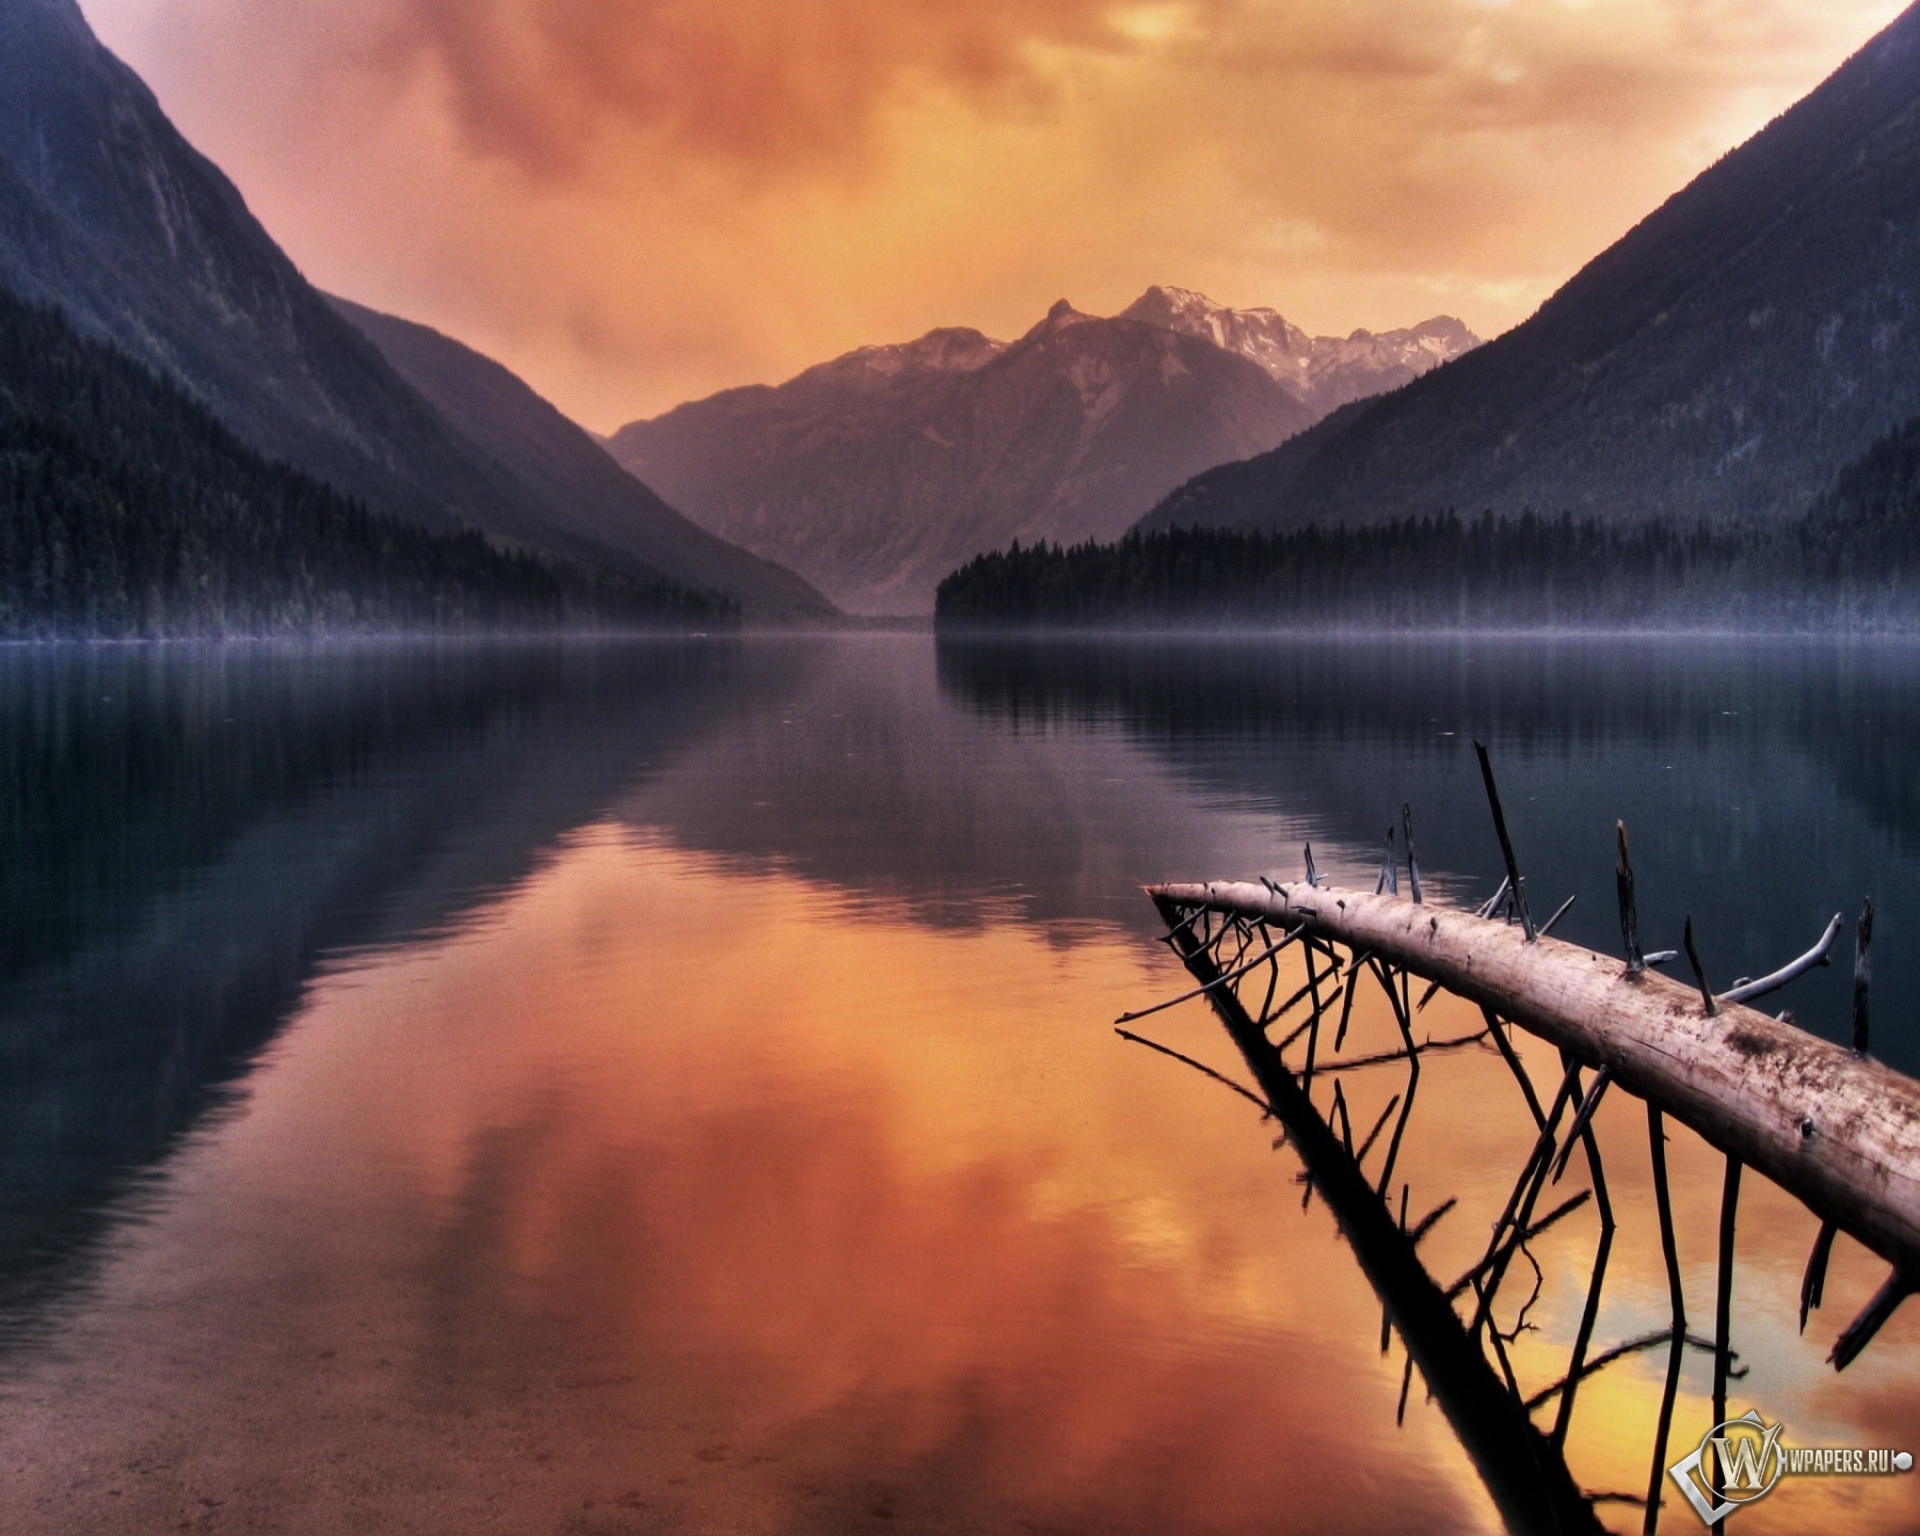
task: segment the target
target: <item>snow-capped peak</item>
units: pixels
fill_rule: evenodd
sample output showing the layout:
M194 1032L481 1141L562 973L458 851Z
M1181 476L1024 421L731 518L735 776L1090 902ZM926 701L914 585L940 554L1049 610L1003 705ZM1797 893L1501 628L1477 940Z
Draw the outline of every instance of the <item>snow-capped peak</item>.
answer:
M941 327L908 342L864 346L805 371L800 377L837 386L876 387L895 379L915 374L969 372L984 366L1006 349L1006 344L967 327Z
M1298 397L1325 413L1350 400L1394 388L1478 345L1480 341L1457 319L1441 315L1409 329L1376 333L1359 328L1346 337L1311 337L1271 308L1231 309L1194 290L1162 285L1151 287L1117 317L1203 338L1256 362Z

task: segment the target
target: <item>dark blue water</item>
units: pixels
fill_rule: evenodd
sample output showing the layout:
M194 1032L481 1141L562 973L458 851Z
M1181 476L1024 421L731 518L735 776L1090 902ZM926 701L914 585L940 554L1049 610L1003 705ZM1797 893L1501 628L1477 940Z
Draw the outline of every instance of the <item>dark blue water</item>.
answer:
M1920 648L1741 639L1660 641L1498 639L1324 646L1262 642L983 644L942 648L939 675L948 695L1016 730L1045 724L1121 731L1160 757L1197 798L1281 817L1342 883L1372 888L1388 828L1410 804L1422 866L1466 895L1491 895L1503 867L1472 742L1488 744L1536 919L1578 896L1556 935L1620 954L1614 867L1615 819L1628 823L1645 948L1678 948L1689 915L1714 989L1769 971L1810 946L1836 911L1848 921L1833 967L1814 974L1785 999L1802 1025L1837 1040L1850 1037L1852 927L1868 895L1877 908L1876 1054L1909 1072L1920 1070L1920 887ZM1195 854L1179 863L1189 876L1301 875L1300 849L1288 845Z

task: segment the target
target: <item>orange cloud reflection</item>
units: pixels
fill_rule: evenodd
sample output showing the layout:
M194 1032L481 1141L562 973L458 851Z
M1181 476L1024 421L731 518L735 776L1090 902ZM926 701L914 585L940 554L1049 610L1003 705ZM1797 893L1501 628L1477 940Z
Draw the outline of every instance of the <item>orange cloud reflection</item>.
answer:
M1378 1354L1379 1308L1321 1206L1302 1212L1291 1160L1242 1101L1109 1033L1108 1018L1174 985L1173 967L1132 941L1083 933L1070 945L1011 922L943 933L771 872L742 873L602 826L575 837L541 873L458 936L366 959L323 983L253 1085L246 1114L182 1154L152 1220L129 1233L85 1322L84 1350L15 1382L5 1478L24 1531L152 1531L218 1508L224 1522L283 1530L842 1531L897 1521L924 1531L1478 1531L1494 1526L1492 1506L1439 1413L1415 1390L1405 1430L1394 1429L1401 1354ZM1493 1058L1467 1051L1432 1062L1401 1159L1417 1208L1463 1196L1423 1252L1442 1277L1472 1257L1529 1135L1517 1094ZM1794 1207L1757 1196L1745 1231L1758 1259L1740 1317L1757 1402L1796 1426L1814 1404L1854 1430L1909 1410L1917 1332L1902 1319L1835 1399L1774 1293L1809 1223ZM1589 1385L1569 1453L1590 1486L1642 1488L1659 1369L1643 1357ZM1665 1297L1629 1104L1602 1114L1621 1226L1605 1336L1632 1335ZM1592 1228L1568 1221L1539 1246L1551 1283L1514 1358L1529 1380L1551 1380L1578 1316ZM1849 1531L1900 1530L1902 1487L1796 1487L1741 1518L1751 1531L1784 1530L1844 1501ZM1718 1168L1680 1140L1674 1157L1690 1287L1701 1296ZM1191 1006L1156 1020L1165 1039L1224 1066L1223 1040ZM1348 1079L1360 1127L1405 1083L1359 1073ZM1832 1306L1847 1306L1870 1272L1844 1255ZM1385 1043L1384 1009L1360 1007L1355 1048ZM1440 1003L1422 1017L1438 1036L1471 1022ZM1704 1416L1694 1368L1677 1436Z

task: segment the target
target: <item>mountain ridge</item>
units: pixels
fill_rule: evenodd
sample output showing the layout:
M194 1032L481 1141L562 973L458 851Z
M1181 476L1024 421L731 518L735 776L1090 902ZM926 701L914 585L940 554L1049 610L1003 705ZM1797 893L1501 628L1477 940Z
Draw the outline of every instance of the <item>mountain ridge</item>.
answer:
M1113 536L1166 488L1207 464L1273 445L1307 424L1307 411L1256 364L1197 339L1127 321L1082 318L1057 304L1048 317L1012 344L975 346L978 366L951 368L924 359L876 379L864 350L807 371L784 384L729 391L620 429L608 445L617 459L719 535L798 570L845 607L872 614L929 613L938 579L968 555L1012 538Z
M1283 442L1317 419L1311 368L1288 362L1286 378L1248 352L1220 345L1210 330L1222 316L1272 315L1226 310L1184 290L1150 289L1134 307L1174 294L1192 300L1182 323L1088 315L1063 299L1012 343L963 327L943 327L904 343L860 348L807 369L781 384L735 388L623 427L605 442L618 461L716 533L800 571L844 604L868 612L928 612L939 578L973 554L1010 540L1110 538L1193 471ZM1435 321L1433 338L1387 344L1419 351L1419 360L1374 348L1372 333L1300 342L1344 388L1383 364L1404 371L1438 364L1450 338L1474 340L1456 321ZM1343 365L1330 350L1351 346Z
M679 564L644 525L623 528L609 541L585 536L568 508L547 503L442 417L306 280L253 216L233 183L179 134L143 81L96 39L73 0L0 1L0 221L0 285L30 302L52 304L84 334L101 339L178 382L257 452L299 468L380 512L440 533L470 529L642 579L670 578L697 590L719 585L700 561ZM791 604L785 590L734 591L752 612ZM808 606L816 616L833 611L817 594Z
M1920 96L1920 6L1903 13L1804 99L1679 190L1580 271L1520 326L1457 361L1257 459L1218 467L1168 494L1141 527L1336 524L1432 513L1539 510L1621 518L1780 519L1804 506L1839 468L1920 408Z
M248 448L201 403L165 376L101 340L82 337L53 306L29 304L0 288L0 634L10 639L75 639L559 630L564 627L731 627L739 616L723 601L669 582L613 584L529 555L496 550L477 533L436 533L365 509L320 481Z
M1217 304L1195 290L1155 285L1121 312L1119 316L1199 336L1256 361L1320 417L1354 400L1388 392L1482 344L1480 339L1453 316L1438 315L1409 328L1380 332L1357 328L1344 337L1312 336L1269 307L1238 310Z

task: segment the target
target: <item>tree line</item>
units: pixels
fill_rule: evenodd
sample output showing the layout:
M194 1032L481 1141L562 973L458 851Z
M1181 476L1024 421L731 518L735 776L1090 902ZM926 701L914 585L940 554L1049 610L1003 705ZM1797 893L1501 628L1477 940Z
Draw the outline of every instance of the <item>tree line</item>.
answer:
M1069 547L1044 542L983 554L946 578L937 590L936 619L943 627L1233 627L1396 629L1701 628L1719 627L1875 630L1920 629L1920 418L1876 443L1799 519L1772 526L1628 524L1538 514L1410 517L1373 525L1269 530L1180 527Z
M564 625L715 627L738 622L738 607L722 595L692 591L669 579L602 572L494 545L478 532L436 533L370 511L317 479L253 452L192 396L117 350L79 335L58 311L0 292L0 638L85 638L554 629Z

